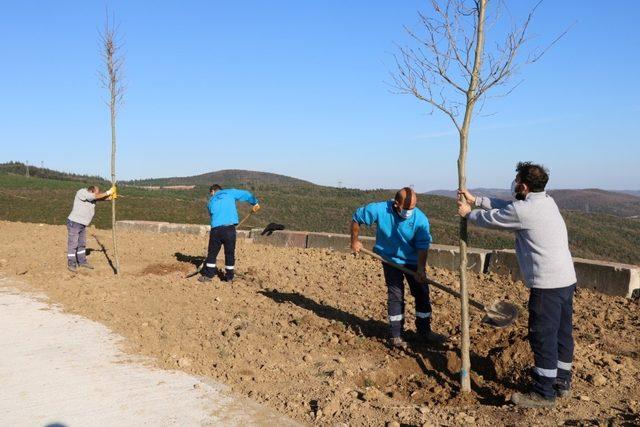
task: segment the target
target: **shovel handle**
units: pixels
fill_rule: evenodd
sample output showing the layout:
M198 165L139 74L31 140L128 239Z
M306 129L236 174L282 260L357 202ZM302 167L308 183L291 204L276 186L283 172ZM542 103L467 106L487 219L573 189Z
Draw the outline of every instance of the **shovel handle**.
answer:
M239 227L245 222L252 216L254 212L252 211L250 211L237 225L236 227L238 228Z
M361 248L360 251L368 255L405 273L417 278L417 273L409 269L404 266L388 260L377 254L364 248ZM461 294L454 290L431 279L427 278L427 284L431 285L459 299L462 299ZM479 302L469 298L469 304L475 308L481 311L486 311L484 305Z

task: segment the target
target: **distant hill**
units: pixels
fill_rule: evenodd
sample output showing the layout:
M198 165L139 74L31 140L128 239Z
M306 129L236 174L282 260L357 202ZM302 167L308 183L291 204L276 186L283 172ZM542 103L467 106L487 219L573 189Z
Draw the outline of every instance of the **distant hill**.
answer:
M622 217L630 217L640 215L640 197L634 195L596 189L585 189L581 190L554 190L550 192L561 208L582 211L588 213L601 213L610 214Z
M640 216L640 197L633 195L633 192L627 192L608 191L597 189L561 189L559 190L550 190L549 193L554 199L560 208L588 213L597 213L608 214L626 218ZM479 188L470 190L472 193L482 195L507 199L511 199L512 197L509 190L503 189L495 189ZM437 190L428 193L452 198L456 196L456 192L449 190Z
M621 193L633 195L637 197L640 197L640 190L620 190L622 191L618 191Z
M504 199L511 199L511 194L509 189L485 188L481 187L479 188L469 189L474 194L476 194L490 197L494 197ZM435 190L425 193L431 195L437 195L446 197L453 198L457 197L457 190Z
M221 170L193 176L181 177L161 178L123 181L122 184L141 186L180 186L197 185L208 186L212 184L229 185L236 185L240 184L246 186L267 185L315 185L310 182L282 175L270 173L253 171L228 169L230 170Z
M68 181L78 181L84 183L104 184L108 181L103 178L98 176L92 176L58 171L46 168L37 167L19 162L8 162L6 163L0 163L0 173L6 173L24 176L36 177L41 178Z

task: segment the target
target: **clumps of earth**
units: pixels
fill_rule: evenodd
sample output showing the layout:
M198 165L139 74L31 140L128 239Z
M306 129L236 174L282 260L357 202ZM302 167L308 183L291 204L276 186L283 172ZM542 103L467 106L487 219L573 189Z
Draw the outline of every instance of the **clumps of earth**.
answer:
M410 348L405 352L387 347L386 290L380 265L371 259L317 249L278 248L238 241L236 279L232 285L216 280L206 285L184 277L195 270L207 237L173 234L152 234L120 231L119 247L121 274L114 276L109 264L111 231L91 230L89 234L90 261L97 269L73 274L65 269L65 226L34 227L30 224L0 222L0 261L0 273L25 281L25 291L41 291L64 309L102 323L125 338L125 351L153 357L159 367L182 370L228 384L233 391L262 403L301 422L322 425L634 425L640 418L640 303L578 289L575 300L575 380L573 394L551 410L516 410L507 403L512 392L525 387L532 358L527 339L526 290L523 285L497 275L471 276L471 296L485 304L501 299L521 306L519 322L506 329L493 329L481 323L482 313L471 314L472 394L459 394L459 301L437 290L432 290L433 329L450 337L448 344L435 348L415 344L413 300L408 296L406 326ZM456 273L432 268L430 275L441 283L456 285ZM95 238L106 246L103 253Z

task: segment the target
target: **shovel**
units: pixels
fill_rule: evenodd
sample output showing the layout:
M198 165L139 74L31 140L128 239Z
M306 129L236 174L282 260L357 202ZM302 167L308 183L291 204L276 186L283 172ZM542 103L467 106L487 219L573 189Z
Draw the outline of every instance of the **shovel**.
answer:
M190 278L198 274L201 270L205 263L208 253L205 253L203 261L198 265L196 270L184 277L186 278ZM238 228L252 216L254 212L252 211L251 211L237 224L236 228Z
M516 305L505 301L496 301L488 307L477 301L469 298L469 304L480 311L485 313L485 317L481 321L495 328L503 328L511 325L518 319L518 309ZM394 267L407 274L417 277L415 272L401 265L385 259L377 254L362 247L360 251L382 262ZM427 283L461 300L460 293L444 285L427 278Z

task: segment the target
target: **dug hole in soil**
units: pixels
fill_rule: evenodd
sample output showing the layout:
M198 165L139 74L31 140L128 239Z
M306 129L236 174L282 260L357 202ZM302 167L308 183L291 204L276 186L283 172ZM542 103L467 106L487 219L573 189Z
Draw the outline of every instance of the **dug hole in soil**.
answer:
M97 269L73 274L66 269L66 227L0 221L0 275L15 277L26 283L25 291L43 292L67 311L103 323L126 338L124 351L153 357L158 366L213 378L232 387L234 391L265 404L301 422L323 425L382 425L391 422L413 425L435 424L524 425L593 424L595 419L620 425L637 423L640 415L640 320L637 301L578 290L575 300L574 331L576 342L573 395L550 410L517 410L507 403L511 393L524 387L532 358L527 339L526 291L522 284L497 275L471 276L471 296L486 304L501 298L523 307L517 325L498 331L480 323L481 313L471 312L472 394L462 397L458 388L459 301L432 288L433 330L450 336L450 341L438 349L412 343L406 353L387 347L386 290L379 262L366 258L321 250L267 247L238 240L235 282L231 285L216 280L205 285L184 276L194 270L206 247L206 237L172 234L154 234L119 231L120 274L115 277L107 259L112 257L110 231L90 229L88 235L89 260ZM407 289L406 336L410 344L415 337L413 299ZM431 278L455 286L456 275L445 270L430 269ZM221 253L218 263L224 265Z

